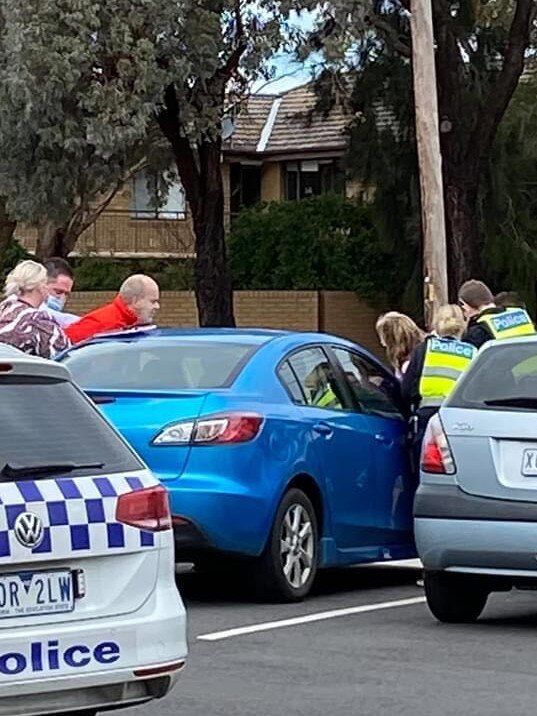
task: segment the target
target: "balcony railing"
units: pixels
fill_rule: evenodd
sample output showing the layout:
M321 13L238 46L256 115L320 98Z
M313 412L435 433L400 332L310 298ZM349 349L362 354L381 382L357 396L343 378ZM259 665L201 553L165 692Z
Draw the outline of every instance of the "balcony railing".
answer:
M113 256L120 257L143 256L150 257L192 257L194 249L194 238L190 218L178 214L176 218L135 218L130 210L118 210L114 209L104 212L95 223L80 236L73 255ZM18 227L16 235L26 249L33 251L36 245L37 231L31 227Z

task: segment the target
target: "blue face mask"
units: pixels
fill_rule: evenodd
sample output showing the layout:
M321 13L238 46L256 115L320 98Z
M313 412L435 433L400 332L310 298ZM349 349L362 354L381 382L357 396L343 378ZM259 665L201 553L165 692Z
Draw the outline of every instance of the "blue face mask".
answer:
M49 295L46 302L47 307L54 311L63 312L64 307L65 303L65 299L58 297L54 295Z

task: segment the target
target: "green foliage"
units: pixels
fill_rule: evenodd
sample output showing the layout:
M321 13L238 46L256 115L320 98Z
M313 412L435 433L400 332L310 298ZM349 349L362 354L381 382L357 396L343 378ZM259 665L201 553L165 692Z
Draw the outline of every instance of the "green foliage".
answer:
M170 73L158 65L161 37L174 17L172 4L156 0L109 0L105 2L60 0L3 0L0 10L0 194L6 198L11 217L30 222L47 220L64 227L81 203L87 204L117 185L145 154L145 142L156 104Z
M513 127L509 139L497 135L498 122L488 120L494 117L500 120L512 100L512 93L524 59L534 54L537 46L533 0L497 0L453 3L448 0L434 0L431 6L435 32L435 53L444 183L446 190L446 221L451 290L470 273L482 272L484 278L528 284L533 265L531 241L527 241L532 212L522 199L531 183L531 169L524 158L528 137ZM338 95L349 108L352 120L349 172L377 187L375 203L376 220L381 238L397 252L409 253L416 258L420 233L418 179L414 130L410 24L408 3L369 0L331 0L319 14L321 24L331 18L330 31L322 43L325 50L325 71L319 83L320 105L326 107ZM420 267L417 262L415 278L408 286L405 301L419 286ZM502 144L512 156L505 162L497 152ZM517 252L517 259L511 260L509 248ZM535 92L527 101L535 104Z
M350 146L347 158L347 170L354 176L376 188L372 211L382 246L408 262L407 269L413 264L415 269L396 304L404 310L417 314L421 301L419 174L414 126L411 66L407 59L386 49L365 62L363 70L354 75L350 105L355 117L350 130ZM483 246L482 261L475 274L489 283L494 291L516 290L523 294L529 306L535 309L535 277L537 269L537 84L536 79L521 83L499 128L492 151L481 173L477 214L479 236ZM474 114L475 104L479 97L473 97L466 86L464 103L470 115ZM484 88L490 84L491 78L486 78L486 67L479 66ZM467 134L471 127L465 125L452 131Z
M486 239L483 260L484 273L496 290L516 290L522 294L531 310L535 313L537 308L536 282L537 268L537 79L520 84L500 129L486 173L485 186L480 205L480 220Z
M29 258L33 258L21 245L17 240L12 238L8 244L5 253L0 259L0 292L3 281L7 275L19 262Z
M192 290L194 282L193 277L193 261L188 259L121 259L84 257L70 260L75 273L75 291L116 291L124 280L130 275L137 273L142 273L153 276L163 290ZM34 256L26 251L17 240L12 239L9 244L0 267L0 283L2 283L7 273L21 261L29 258L35 260Z
M420 200L419 173L415 140L411 65L397 55L385 52L355 76L352 92L351 103L355 118L350 130L350 140L346 163L348 172L370 187L374 187L374 198L371 208L372 216L382 248L396 258L400 265L398 293L395 297L395 306L414 315L420 316L422 305L420 247Z
M130 275L136 273L143 273L151 276L159 283L161 290L191 290L193 286L193 267L192 260L131 259L87 258L81 258L73 262L75 273L75 290L82 291L104 290L111 291L117 291L122 282Z
M229 241L230 260L235 287L243 289L292 290L354 290L362 297L377 300L391 299L406 278L400 274L402 266L389 252L382 248L373 221L371 208L337 195L326 195L297 202L278 202L263 204L241 212L233 226Z

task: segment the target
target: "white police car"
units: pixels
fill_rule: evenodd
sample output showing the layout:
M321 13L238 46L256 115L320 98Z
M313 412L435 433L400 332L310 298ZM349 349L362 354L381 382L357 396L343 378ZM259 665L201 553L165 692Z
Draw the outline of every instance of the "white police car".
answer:
M71 380L68 372L62 365L27 356L6 346L0 346L0 716L65 713L86 714L139 703L166 695L183 665L187 654L185 612L174 581L173 541L167 493L134 453Z

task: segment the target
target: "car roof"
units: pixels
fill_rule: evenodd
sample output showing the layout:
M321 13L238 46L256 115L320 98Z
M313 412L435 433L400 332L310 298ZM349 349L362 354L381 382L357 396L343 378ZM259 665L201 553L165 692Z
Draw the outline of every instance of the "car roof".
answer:
M238 342L259 346L277 340L287 343L297 344L301 342L309 342L324 343L334 341L349 345L357 345L344 338L329 334L311 331L294 331L254 328L159 328L152 326L148 328L133 329L99 334L68 349L65 353L75 350L87 345L115 342L119 343L152 342L171 342L181 338L204 342L216 341L233 343ZM360 349L367 353L360 345Z
M516 345L521 345L528 344L537 343L537 333L531 335L514 337L510 338L503 338L499 340L492 340L488 341L481 347L480 352L485 350L489 350L492 348L515 344Z
M70 380L71 376L69 370L64 366L55 362L27 354L11 346L4 344L0 344L0 375L17 375L36 376L58 378L65 380Z
M238 342L256 347L261 347L270 343L278 343L282 350L292 350L308 343L326 344L336 342L341 345L351 348L358 348L361 353L375 363L386 372L390 372L379 358L362 346L342 337L313 331L293 331L273 329L257 328L176 328L169 327L161 328L149 326L97 335L86 341L78 344L62 353L59 358L67 357L85 346L108 343L135 343L140 341L147 342L172 342L181 338L204 342L218 341L224 343L234 343Z

